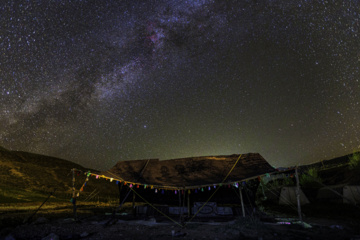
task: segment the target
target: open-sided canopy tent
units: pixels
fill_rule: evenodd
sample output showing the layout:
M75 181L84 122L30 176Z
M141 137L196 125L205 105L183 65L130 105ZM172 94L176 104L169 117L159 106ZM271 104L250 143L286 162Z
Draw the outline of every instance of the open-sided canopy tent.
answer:
M246 186L246 189L252 191L247 184L256 185L246 181L258 178L263 175L273 173L276 171L259 153L248 153L246 154L240 154L216 156L196 157L185 158L161 161L157 159L125 161L120 161L113 167L107 171L96 173L86 172L87 178L81 189L83 188L88 180L89 176L95 176L96 179L105 178L119 185L121 204L126 200L129 193L133 192L133 204L137 195L143 201L147 203L158 212L165 216L167 215L155 207L150 203L171 204L170 199L174 199L174 194L178 194L178 200L179 206L186 201L188 210L190 216L191 202L203 202L201 206L193 216L194 218L206 204L211 200L217 202L220 200L225 203L232 198L228 196L229 191L236 192L231 186L239 187L239 183ZM245 214L241 187L238 194L241 202L243 215ZM123 199L121 196L121 190L124 185L129 189ZM219 193L221 199L215 200L215 193ZM161 189L161 197L153 197ZM75 181L74 173L77 169L73 169L73 184ZM248 201L252 201L251 196L247 196ZM73 205L76 213L75 201ZM74 189L73 195L75 199L75 188ZM194 194L195 199L189 196ZM216 187L223 185L227 187ZM185 199L187 195L187 201Z
M191 189L208 186L214 186L239 182L276 171L259 153L248 153L246 154L239 154L218 156L196 157L185 158L161 161L157 159L125 161L120 161L113 167L107 171L101 172L99 176L134 185L144 185L150 187L168 190L177 189Z

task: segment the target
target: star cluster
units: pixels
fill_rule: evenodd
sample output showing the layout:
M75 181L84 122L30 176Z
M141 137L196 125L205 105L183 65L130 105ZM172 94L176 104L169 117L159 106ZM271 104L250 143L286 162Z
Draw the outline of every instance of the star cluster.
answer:
M360 43L359 39L360 3L356 0L287 1L267 0L256 1L174 0L148 1L106 1L94 0L28 1L4 1L0 6L0 145L9 149L34 152L64 158L92 168L107 169L120 160L152 158L168 159L183 157L258 152L274 166L285 166L308 163L349 153L360 148L359 126L360 106Z

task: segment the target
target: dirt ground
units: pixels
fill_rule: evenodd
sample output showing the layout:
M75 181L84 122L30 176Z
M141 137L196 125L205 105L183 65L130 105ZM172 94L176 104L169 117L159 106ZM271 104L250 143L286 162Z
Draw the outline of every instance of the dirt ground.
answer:
M0 208L0 239L12 240L31 239L103 239L154 239L158 240L167 239L265 239L310 239L335 239L360 240L360 226L358 221L354 220L349 221L320 218L307 218L303 226L297 219L286 216L261 214L256 216L209 219L195 219L183 227L162 216L152 217L135 217L128 213L123 213L115 216L109 215L113 208L86 205L78 207L78 219L73 218L71 206L48 206L38 212L28 223L24 223L24 219L28 219L34 213L35 205L31 208L27 207L19 208L8 206ZM174 218L175 222L179 220L178 216Z

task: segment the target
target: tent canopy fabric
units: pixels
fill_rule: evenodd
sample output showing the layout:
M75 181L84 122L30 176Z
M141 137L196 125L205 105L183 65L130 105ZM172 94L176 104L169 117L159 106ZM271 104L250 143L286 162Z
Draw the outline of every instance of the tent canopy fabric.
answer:
M107 178L113 178L114 180L123 181L129 183L174 189L188 189L203 186L218 185L222 183L231 183L238 182L256 177L268 173L276 171L259 153L248 153L246 154L239 154L216 156L193 157L169 160L161 160L156 159L124 161L120 161L108 171L101 172L100 174Z

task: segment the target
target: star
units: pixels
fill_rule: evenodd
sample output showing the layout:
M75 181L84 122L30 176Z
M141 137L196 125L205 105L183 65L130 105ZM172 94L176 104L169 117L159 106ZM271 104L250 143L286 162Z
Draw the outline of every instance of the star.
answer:
M119 160L127 160L157 158L161 159L254 152L260 153L271 165L286 166L304 164L350 153L359 149L359 78L359 43L358 39L360 2L354 1L335 2L327 1L314 2L290 0L285 3L267 0L260 3L249 1L177 1L169 0L136 2L132 1L27 1L4 1L0 23L3 29L0 39L0 146L13 150L26 151L63 158L91 168L107 169Z

